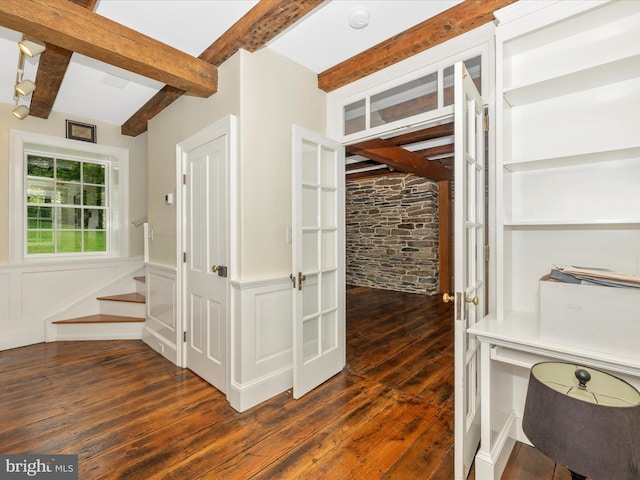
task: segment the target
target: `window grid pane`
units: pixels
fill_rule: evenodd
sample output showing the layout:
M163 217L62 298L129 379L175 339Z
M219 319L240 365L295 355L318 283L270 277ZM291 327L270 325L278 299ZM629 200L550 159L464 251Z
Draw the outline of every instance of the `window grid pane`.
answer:
M25 215L26 216L27 255L74 254L108 252L108 179L106 173L106 164L28 154L26 154L26 185L27 189Z

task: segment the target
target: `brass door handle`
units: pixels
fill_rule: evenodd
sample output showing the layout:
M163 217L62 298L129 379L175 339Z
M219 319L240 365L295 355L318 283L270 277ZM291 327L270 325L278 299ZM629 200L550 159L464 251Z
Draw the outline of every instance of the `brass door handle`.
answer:
M455 299L455 295L451 295L448 293L444 293L442 297L443 302L445 303L449 303L449 302L454 300Z
M465 298L465 302L472 303L477 306L479 302L479 300L477 296L476 296L472 298Z
M211 268L211 270L214 274L215 273L218 271L218 267L217 265L213 265Z

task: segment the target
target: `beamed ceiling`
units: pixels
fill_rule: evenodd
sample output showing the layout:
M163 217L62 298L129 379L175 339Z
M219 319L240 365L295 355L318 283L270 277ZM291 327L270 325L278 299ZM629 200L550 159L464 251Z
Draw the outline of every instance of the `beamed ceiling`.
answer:
M282 43L289 33L328 11L328 3L322 0L259 0L196 57L94 12L99 5L98 0L1 0L0 5L0 26L45 41L48 49L40 56L35 80L37 87L31 98L31 116L46 119L52 111L74 54L78 54L161 83L165 85L121 125L122 135L136 136L146 131L148 121L185 93L205 98L218 91L217 68L240 48L252 52L267 46L275 46L274 39ZM318 87L327 93L493 20L493 12L516 0L445 0L434 4L453 5L408 28L352 56L318 72ZM445 124L398 136L369 140L347 147L349 178L383 174L392 171L404 171L438 180L451 179L452 137L452 124ZM386 0L377 4L370 1L362 1L373 8L383 3L401 8L407 2ZM150 0L145 4L152 8L160 8L164 2ZM107 7L119 0L101 0ZM348 6L357 6L361 2L351 1ZM317 43L323 39L308 39ZM120 0L125 9L128 3ZM378 169L366 172L372 166Z

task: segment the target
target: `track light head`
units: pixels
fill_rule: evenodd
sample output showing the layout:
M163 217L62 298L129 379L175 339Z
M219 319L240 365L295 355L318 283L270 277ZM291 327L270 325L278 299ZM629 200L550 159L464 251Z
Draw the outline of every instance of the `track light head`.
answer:
M42 53L46 50L46 46L44 42L37 40L29 38L25 38L17 44L18 45L23 54L30 58L32 58Z
M13 115L20 120L22 120L28 116L30 112L29 108L27 106L23 105L17 105L12 111Z
M19 82L19 83L15 85L15 90L18 94L22 96L26 96L33 92L36 88L36 84L32 81L27 79L28 80L23 80Z

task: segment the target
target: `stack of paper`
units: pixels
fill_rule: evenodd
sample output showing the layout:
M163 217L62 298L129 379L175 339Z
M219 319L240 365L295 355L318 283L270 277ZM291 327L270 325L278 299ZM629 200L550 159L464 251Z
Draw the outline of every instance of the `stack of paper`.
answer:
M548 275L552 279L567 283L587 284L626 288L640 288L640 275L629 273L617 272L607 269L583 267L571 266L555 266Z

